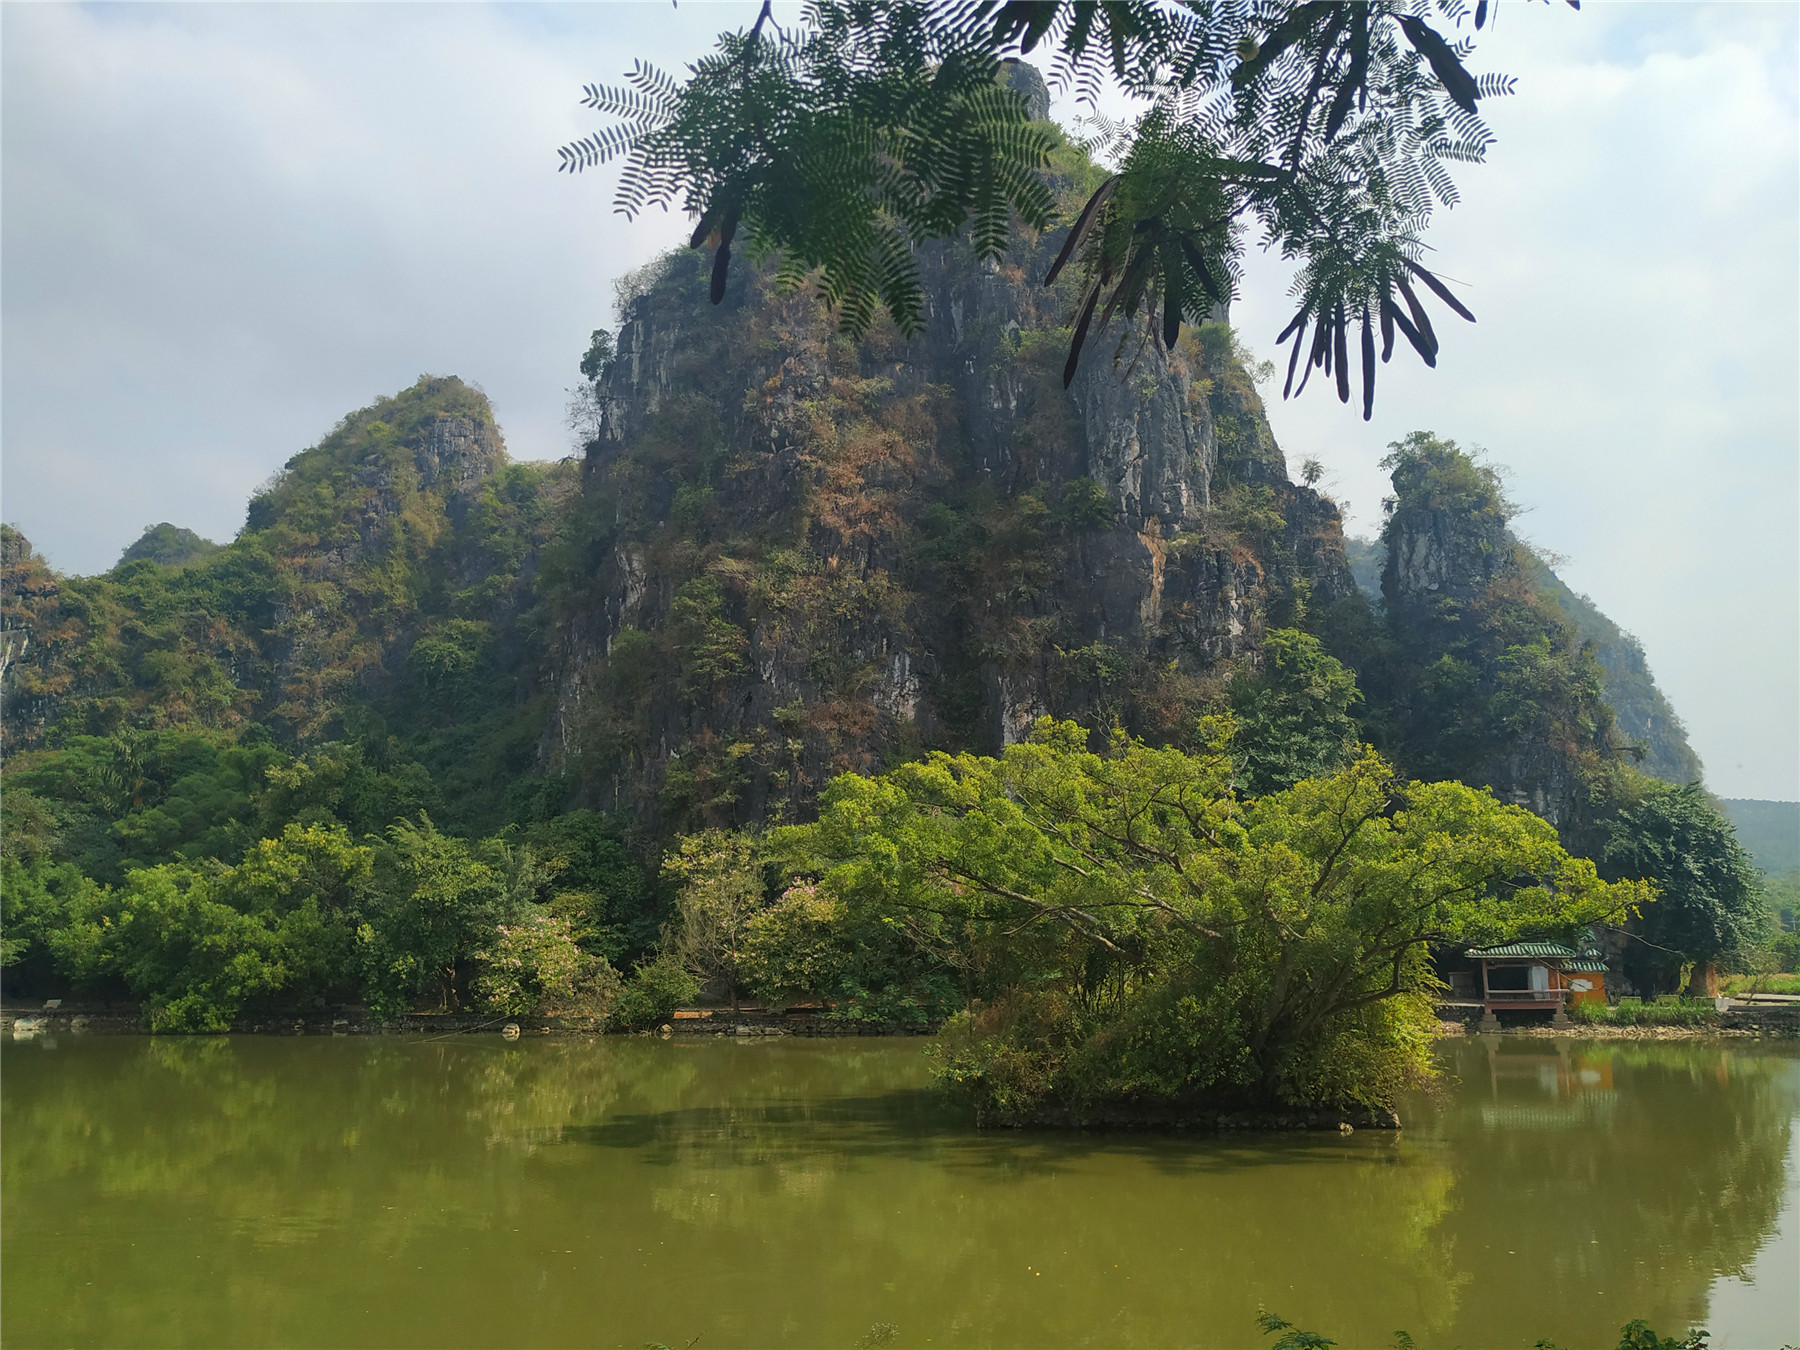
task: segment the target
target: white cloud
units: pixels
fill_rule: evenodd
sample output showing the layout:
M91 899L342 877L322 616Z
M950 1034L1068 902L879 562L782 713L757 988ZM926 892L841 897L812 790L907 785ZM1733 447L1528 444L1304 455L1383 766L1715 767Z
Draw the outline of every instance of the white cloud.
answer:
M589 330L608 319L611 280L677 239L680 221L655 215L632 227L611 214L609 175L557 176L553 148L591 126L576 100L585 80L615 80L637 55L675 66L754 14L754 4L681 6L5 6L0 94L0 247L4 248L3 509L63 569L99 570L147 523L166 518L226 539L256 483L350 410L429 372L462 374L490 391L515 455L565 454L561 404ZM1368 426L1317 387L1271 414L1289 456L1323 459L1368 533L1377 526L1385 443L1421 426L1488 449L1510 470L1528 536L1569 559L1564 573L1641 639L1708 765L1710 785L1728 795L1800 797L1798 369L1796 10L1772 5L1507 5L1477 63L1520 75L1520 95L1491 108L1499 140L1490 165L1461 175L1466 201L1433 229L1441 269L1462 281L1480 324L1444 321L1445 355L1434 373L1397 353ZM1252 347L1267 343L1287 319L1282 266L1255 256L1236 319Z
M604 179L558 177L553 149L588 127L577 101L583 80L614 77L639 53L671 63L709 43L721 16L650 5L567 10L535 24L505 10L468 6L8 7L4 12L4 368L5 510L62 568L103 569L146 523L166 517L221 539L235 533L251 488L348 411L427 372L461 374L489 389L516 455L551 458L567 452L561 403L590 329L608 320L612 277L669 244L680 225L656 218L631 228L611 213Z
M1599 6L1574 16L1560 7L1505 6L1499 35L1480 49L1482 66L1520 75L1520 93L1489 112L1499 140L1488 165L1462 174L1465 202L1433 225L1438 267L1458 279L1479 324L1443 319L1440 369L1428 373L1403 349L1385 369L1374 422L1367 425L1316 389L1270 412L1289 457L1316 455L1331 469L1356 514L1352 529L1373 534L1387 485L1377 466L1385 444L1418 427L1490 450L1527 513L1517 524L1535 543L1567 558L1562 574L1644 642L1656 675L1685 719L1718 793L1791 799L1800 795L1800 547L1800 429L1793 379L1799 362L1800 140L1793 85L1796 10L1770 6ZM1237 319L1253 348L1286 322L1281 267L1257 258Z

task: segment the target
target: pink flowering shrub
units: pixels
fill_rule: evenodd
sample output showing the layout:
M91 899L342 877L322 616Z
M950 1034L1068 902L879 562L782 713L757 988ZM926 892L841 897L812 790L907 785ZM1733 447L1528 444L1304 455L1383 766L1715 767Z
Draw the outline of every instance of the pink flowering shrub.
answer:
M494 940L478 955L485 966L474 984L487 1008L495 1013L604 1017L617 996L621 981L605 960L584 951L576 944L569 920L540 911L517 923L497 925Z

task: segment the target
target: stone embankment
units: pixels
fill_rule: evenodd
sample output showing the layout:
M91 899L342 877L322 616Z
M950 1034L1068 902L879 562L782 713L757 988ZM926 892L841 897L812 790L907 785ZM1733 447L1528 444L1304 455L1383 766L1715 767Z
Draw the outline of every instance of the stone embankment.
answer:
M925 1035L935 1031L937 1027L911 1024L851 1021L831 1018L818 1008L805 1006L780 1010L744 1008L692 1008L678 1009L658 1029L665 1035L850 1037Z
M1619 1025L1568 1020L1566 1025L1552 1025L1541 1016L1502 1016L1498 1031L1483 1024L1480 1004L1440 1004L1437 1008L1439 1036L1494 1034L1529 1037L1637 1040L1675 1040L1717 1038L1800 1038L1800 1007L1736 1004L1723 1011L1708 1013L1705 1021L1690 1025L1649 1024L1643 1025Z
M591 1017L543 1017L450 1013L411 1013L384 1022L357 1005L285 1012L242 1020L232 1025L232 1034L282 1035L429 1035L501 1034L512 1040L524 1035L578 1034L590 1036L609 1032L603 1019ZM790 1009L678 1009L669 1021L637 1034L761 1037L768 1036L841 1037L927 1034L936 1027L838 1020L826 1016L823 1009L806 1007ZM139 1010L108 1006L64 1006L59 999L54 1006L12 1006L0 1008L0 1036L22 1039L59 1034L147 1034L151 1027Z

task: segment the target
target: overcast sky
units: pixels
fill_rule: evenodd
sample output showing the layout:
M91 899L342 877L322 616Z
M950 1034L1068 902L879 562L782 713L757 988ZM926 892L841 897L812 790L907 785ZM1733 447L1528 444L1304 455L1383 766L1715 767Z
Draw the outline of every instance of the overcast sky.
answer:
M610 213L611 176L557 176L553 149L594 125L577 101L584 81L614 82L636 56L677 68L756 7L688 1L682 5L4 5L0 26L0 509L63 571L102 571L147 524L167 519L222 541L236 533L254 487L343 415L428 373L457 374L487 389L515 456L552 459L570 451L562 410L590 329L610 321L611 280L675 242L684 224L660 213L631 225ZM1506 470L1525 536L1561 558L1562 575L1640 639L1721 795L1800 799L1800 128L1795 5L1503 3L1473 65L1519 76L1518 96L1484 105L1500 140L1488 165L1458 174L1465 201L1432 229L1438 270L1459 281L1479 325L1444 318L1438 371L1396 353L1367 426L1319 385L1270 413L1291 465L1316 455L1361 534L1378 530L1384 445L1421 427L1486 450ZM1233 315L1248 345L1265 356L1290 311L1282 265L1256 255Z

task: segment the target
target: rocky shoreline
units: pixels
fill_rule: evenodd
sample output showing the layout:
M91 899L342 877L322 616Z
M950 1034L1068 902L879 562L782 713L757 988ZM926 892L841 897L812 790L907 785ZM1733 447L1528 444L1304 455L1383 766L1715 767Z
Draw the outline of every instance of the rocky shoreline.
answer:
M635 1032L608 1031L600 1019L472 1014L414 1013L383 1021L354 1006L289 1012L234 1023L230 1034L284 1036L359 1035L452 1036L491 1034L513 1039L525 1036L572 1035L659 1035L665 1037L799 1037L929 1036L936 1027L836 1020L817 1010L681 1009L660 1026ZM1506 1037L1597 1040L1800 1039L1800 1006L1734 1008L1696 1026L1581 1024L1553 1027L1546 1024L1504 1025L1499 1033L1479 1030L1460 1007L1440 1008L1436 1034L1440 1038L1498 1034ZM151 1033L143 1014L111 1007L14 1007L0 1008L0 1036L18 1039L60 1034L142 1035Z
M425 1036L500 1035L508 1039L554 1035L635 1035L739 1037L809 1037L918 1036L930 1034L936 1027L838 1020L812 1010L783 1012L719 1009L683 1009L660 1026L631 1033L607 1029L602 1019L415 1012L389 1021L375 1018L364 1008L348 1007L291 1011L233 1023L229 1034L276 1036ZM0 1008L0 1036L21 1039L60 1034L143 1035L152 1034L143 1014L111 1007L12 1007Z
M1712 1015L1708 1021L1697 1025L1618 1025L1575 1022L1559 1027L1540 1022L1525 1024L1503 1024L1498 1032L1477 1027L1473 1020L1457 1015L1446 1016L1441 1008L1436 1033L1439 1038L1484 1035L1545 1039L1632 1040L1682 1040L1718 1038L1785 1039L1800 1038L1800 1007L1740 1007Z

